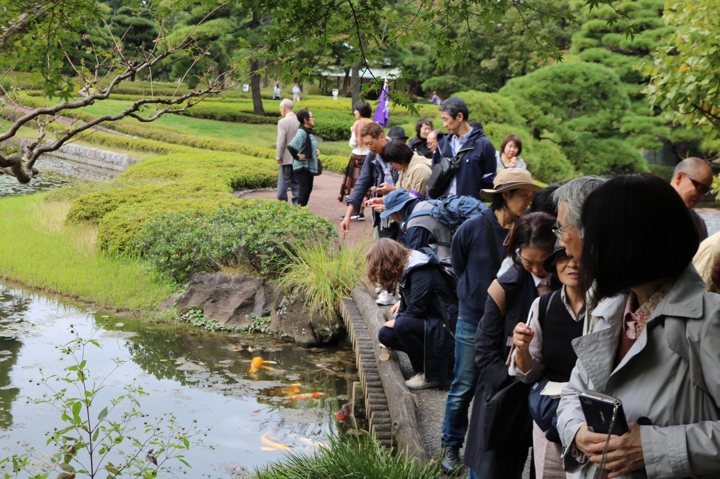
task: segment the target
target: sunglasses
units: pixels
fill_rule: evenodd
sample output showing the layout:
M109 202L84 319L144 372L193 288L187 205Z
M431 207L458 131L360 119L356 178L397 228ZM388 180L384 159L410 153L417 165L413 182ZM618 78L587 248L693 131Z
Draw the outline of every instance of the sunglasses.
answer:
M692 183L696 191L701 195L705 195L710 191L711 187L704 184L696 180L689 176L690 175L685 174L685 175Z

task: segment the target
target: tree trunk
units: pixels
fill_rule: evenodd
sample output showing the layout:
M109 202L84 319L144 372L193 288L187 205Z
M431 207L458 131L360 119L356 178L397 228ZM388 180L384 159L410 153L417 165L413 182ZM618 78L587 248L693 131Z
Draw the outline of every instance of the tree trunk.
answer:
M268 86L267 67L267 61L265 58L263 61L263 69L262 88L267 88Z
M343 80L342 89L343 95L344 97L347 93L350 87L350 71L347 69L345 69L345 75Z
M354 110L354 105L359 99L360 94L361 90L361 81L359 73L360 67L363 63L361 58L352 66L352 80L351 78L352 86L352 95L351 110Z
M260 77L258 71L259 64L257 60L252 60L250 66L251 74L251 78L250 80L253 104L255 114L261 116L265 116L261 95L260 86Z

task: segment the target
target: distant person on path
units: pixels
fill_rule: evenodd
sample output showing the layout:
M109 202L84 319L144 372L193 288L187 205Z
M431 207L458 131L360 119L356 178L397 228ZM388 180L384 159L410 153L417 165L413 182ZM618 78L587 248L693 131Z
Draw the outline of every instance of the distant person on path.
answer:
M439 130L434 130L429 132L427 136L427 144L428 148L432 154L430 158L434 155L438 145L438 139L442 137L442 132Z
M497 170L499 171L510 168L518 168L527 169L527 165L520 156L522 149L522 141L515 135L510 134L505 137L502 143L500 151L496 151Z
M448 189L443 195L471 196L480 199L480 190L491 187L497 174L497 164L495 154L495 149L481 129L471 127L468 120L469 111L467 105L461 98L451 97L440 104L440 109L443 126L450 132L438 141L438 147L433 157L433 164L438 164L443 157L450 158L462 157L459 167Z
M713 177L712 171L708 164L700 158L691 157L679 162L674 171L671 184L678 193L689 210L699 236L701 242L705 240L708 236L707 228L704 221L693 209L699 202L703 200L712 187Z
M300 100L300 96L301 90L299 82L296 82L292 89L293 99L294 102L299 102Z
M362 128L371 121L372 111L371 105L366 101L357 101L354 106L354 115L356 119L351 128L351 135L349 144L352 149L350 159L345 171L345 175L342 182L338 201L344 202L346 196L352 193L363 166L365 159L370 151L364 143L361 134ZM362 206L358 212L351 216L351 220L361 221L365 221L364 210Z
M403 127L397 126L392 126L387 136L392 140L400 143L407 144L408 137Z
M505 170L495 177L494 189L484 191L493 198L491 206L479 215L469 219L460 226L452 239L451 260L453 271L458 278L457 290L459 301L459 314L456 331L454 378L447 398L442 431L442 444L445 449L442 465L446 470L455 470L460 467L459 450L463 445L468 428L468 409L474 395L478 377L478 368L475 362L475 340L478 324L484 313L488 288L495 279L505 253L504 242L517 219L523 216L539 187L533 183L531 174L525 170Z
M438 96L436 91L432 91L432 96L430 100L430 103L434 105L440 105L442 102L441 98Z
M279 166L279 171L277 187L277 200L288 202L288 196L287 191L289 186L292 193L292 203L297 205L298 199L298 184L293 171L293 155L288 151L287 147L293 139L298 131L299 125L296 115L293 111L294 105L292 101L288 99L283 99L279 107L282 119L278 121L278 135L276 145L276 160Z
M274 87L273 100L280 100L281 94L281 89L279 81Z
M372 245L367 257L367 275L370 281L385 284L400 282L401 300L392 317L379 331L378 338L382 345L391 349L405 352L410 360L414 373L413 377L406 381L408 389L422 389L440 386L446 388L452 361L451 351L454 347L453 335L457 314L457 300L454 292L440 268L439 260L428 247L419 251L411 250L392 240L385 238Z
M315 123L314 115L306 108L299 111L297 115L297 119L300 124L299 128L295 136L288 146L288 149L293 156L293 170L299 186L298 206L307 206L313 186L314 178L318 173L318 157L319 153L317 147L318 143L313 134L312 129Z
M415 126L416 136L409 141L408 146L414 151L420 155L430 159L432 158L433 152L428 145L428 136L431 131L433 131L433 122L427 119L422 118L417 121Z

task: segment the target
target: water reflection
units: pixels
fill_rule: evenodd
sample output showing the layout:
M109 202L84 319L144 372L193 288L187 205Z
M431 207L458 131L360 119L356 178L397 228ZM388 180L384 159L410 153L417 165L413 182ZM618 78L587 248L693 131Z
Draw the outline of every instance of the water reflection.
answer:
M0 175L0 197L5 196L15 196L46 191L72 185L75 182L70 178L63 176L44 172L36 177L28 184L20 184L15 177L4 175Z
M113 374L104 393L105 401L120 394L124 385L134 381L151 394L141 400L143 411L153 417L172 411L182 422L197 419L201 425L213 427L206 443L216 446L214 450L193 450L186 456L193 467L193 476L229 477L236 467L251 468L280 458L288 451L309 451L324 441L328 434L344 426L335 417L338 409L347 402L352 381L356 379L352 351L347 347L330 350L309 350L273 340L238 335L202 333L198 331L146 324L130 319L89 312L43 297L5 288L0 284L0 329L17 338L0 339L0 446L5 454L20 451L17 441L27 441L43 452L45 432L60 424L56 411L49 406L36 405L26 399L39 398L45 390L34 382L41 367L45 375L61 374L66 362L59 361L56 346L70 342L69 324L73 324L83 338L95 333L103 349L87 351L88 364L93 378L101 378L114 368L113 357L129 361ZM260 368L253 368L253 357L264 359Z

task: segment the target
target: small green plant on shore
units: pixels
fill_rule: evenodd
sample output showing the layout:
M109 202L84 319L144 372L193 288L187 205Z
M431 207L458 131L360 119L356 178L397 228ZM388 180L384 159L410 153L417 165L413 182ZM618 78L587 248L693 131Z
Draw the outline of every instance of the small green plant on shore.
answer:
M64 369L65 374L46 376L40 371L41 379L37 382L47 387L50 391L37 400L35 404L49 404L58 411L65 426L47 433L47 444L57 449L48 459L36 451L32 445L26 444L27 453L4 458L0 462L0 467L5 469L5 478L31 477L35 479L73 479L80 476L94 478L142 477L146 479L186 473L185 467L191 467L184 458L183 452L203 444L200 436L207 436L207 431L194 424L190 427L181 426L172 413L166 413L158 418L151 418L141 410L140 398L148 394L137 384L126 384L123 395L107 400L98 398L110 377L124 362L116 359L114 369L99 381L93 380L86 356L88 348L101 346L96 339L81 338L70 325L75 338L60 348L63 358L69 358L71 364Z
M242 328L243 331L251 333L255 333L256 332L265 334L269 332L269 329L272 318L271 316L258 316L253 313L250 323L246 327Z
M369 434L357 436L330 437L328 446L318 448L313 454L289 452L284 459L256 470L252 478L257 479L294 479L317 478L357 478L410 479L431 479L457 476L443 471L438 461L432 461L422 466L415 460L401 453L395 454L383 446Z
M361 242L355 245L351 245L344 243L337 244L330 241L316 241L296 244L294 250L287 253L291 261L283 269L277 280L279 285L304 298L304 304L311 313L317 309L321 311L329 319L334 315L338 301L344 297L348 297L352 289L361 284L364 273L364 265L367 242Z

